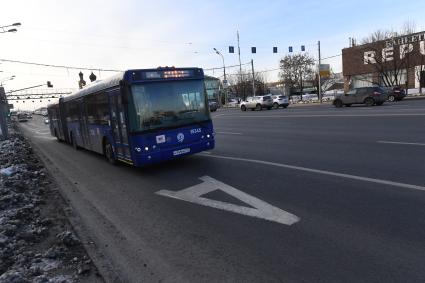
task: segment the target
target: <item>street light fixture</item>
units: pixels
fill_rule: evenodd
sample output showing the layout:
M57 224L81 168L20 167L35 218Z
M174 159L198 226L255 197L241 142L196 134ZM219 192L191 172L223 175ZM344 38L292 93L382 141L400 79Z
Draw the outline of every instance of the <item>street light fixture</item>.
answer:
M14 74L13 76L4 78L0 80L0 86L3 86L3 83L6 81L12 80L16 77L15 76Z
M212 49L217 53L215 54L217 54L221 56L223 64L224 76L223 84L225 89L225 104L227 104L227 87L226 89L227 83L226 73L224 57L221 52L220 52L215 48Z
M12 23L14 24L4 26L0 26L0 33L15 32L17 32L17 29L15 28L6 29L6 28L13 27L17 27L21 26L21 23L17 22L18 23Z

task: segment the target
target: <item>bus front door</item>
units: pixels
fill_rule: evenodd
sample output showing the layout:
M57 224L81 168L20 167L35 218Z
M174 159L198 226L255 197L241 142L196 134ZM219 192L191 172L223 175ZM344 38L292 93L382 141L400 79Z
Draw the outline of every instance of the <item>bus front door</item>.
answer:
M122 103L122 99L120 89L109 92L109 96L111 119L111 127L115 145L115 152L117 159L130 163L132 163L129 146L127 128L125 120L125 116L124 107Z

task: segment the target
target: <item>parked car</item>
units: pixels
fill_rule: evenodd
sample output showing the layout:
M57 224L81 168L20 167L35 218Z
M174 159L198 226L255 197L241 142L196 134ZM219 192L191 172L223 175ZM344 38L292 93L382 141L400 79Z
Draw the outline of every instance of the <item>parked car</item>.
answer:
M357 88L349 91L343 94L337 94L334 99L333 104L335 107L350 106L353 104L366 104L366 106L381 105L387 100L388 96L384 89L380 87L360 87L362 88Z
M235 99L231 98L233 99L229 99L227 105L229 107L238 107L239 105L239 99Z
M259 96L249 97L245 100L247 101L242 101L240 105L240 109L245 112L247 109L256 110L262 110L262 108L267 108L269 111L273 106L273 100L270 95L265 95L267 96Z
M286 108L289 105L289 101L287 97L283 95L272 95L273 103L273 108L276 109L280 107Z
M388 101L392 102L397 101L401 101L406 95L405 91L401 87L396 86L392 87L387 87L383 89L387 92L388 97Z
M28 115L25 113L19 113L17 116L18 123L19 122L27 122L28 120Z
M209 103L209 107L211 112L213 112L217 111L217 110L219 107L218 103L215 101L211 100L207 103Z

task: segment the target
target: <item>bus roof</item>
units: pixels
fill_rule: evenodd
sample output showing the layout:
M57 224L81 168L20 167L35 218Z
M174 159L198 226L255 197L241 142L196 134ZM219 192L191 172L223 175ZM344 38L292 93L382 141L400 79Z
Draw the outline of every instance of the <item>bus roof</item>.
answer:
M158 72L167 71L171 72L176 71L194 70L193 77L181 77L178 79L193 79L197 78L199 79L204 78L203 70L200 68L189 67L187 68L178 68L170 67L160 68L154 69L135 69L123 71L103 80L97 81L82 89L74 93L69 96L63 98L64 102L76 99L87 95L93 93L103 90L109 89L120 85L120 82L124 80L129 82L148 81L154 81L155 79L141 79L136 78L135 74L140 74L144 72Z
M104 80L96 81L83 89L80 90L74 93L69 96L63 98L63 101L69 101L77 98L82 97L88 94L93 93L119 85L120 81L122 81L124 77L125 72L120 72Z

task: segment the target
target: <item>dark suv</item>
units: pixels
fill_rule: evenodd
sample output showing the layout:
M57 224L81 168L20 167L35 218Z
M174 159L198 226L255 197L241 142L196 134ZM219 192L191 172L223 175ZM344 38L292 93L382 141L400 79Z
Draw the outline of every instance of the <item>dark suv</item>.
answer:
M379 106L383 104L388 98L386 91L380 87L363 87L359 88L353 89L343 94L336 95L333 104L335 107L350 106L353 104L365 104L368 106L378 105Z
M388 87L384 88L387 93L388 97L388 101L392 102L397 101L401 101L406 95L405 91L400 87L399 86L395 86L393 87Z

